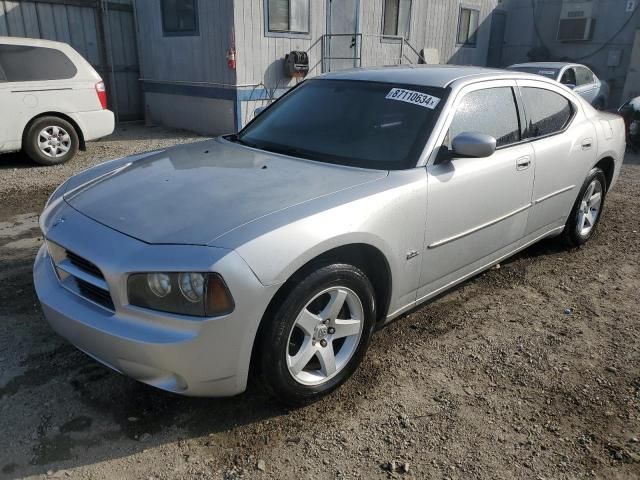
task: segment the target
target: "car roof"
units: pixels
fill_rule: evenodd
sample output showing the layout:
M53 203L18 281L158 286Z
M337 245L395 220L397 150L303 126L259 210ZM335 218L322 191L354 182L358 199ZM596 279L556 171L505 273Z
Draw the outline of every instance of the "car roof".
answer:
M522 67L532 67L549 68L553 68L560 69L569 66L584 66L584 65L568 62L528 62L526 63L521 63L512 65L507 68Z
M369 81L437 87L444 88L459 80L471 80L476 81L521 78L540 80L539 76L520 72L472 66L442 65L400 65L393 66L366 68L358 68L322 74L319 78L325 79Z
M0 36L0 43L4 44L26 46L33 46L54 48L61 49L65 49L69 46L67 43L48 40L31 38L14 37Z

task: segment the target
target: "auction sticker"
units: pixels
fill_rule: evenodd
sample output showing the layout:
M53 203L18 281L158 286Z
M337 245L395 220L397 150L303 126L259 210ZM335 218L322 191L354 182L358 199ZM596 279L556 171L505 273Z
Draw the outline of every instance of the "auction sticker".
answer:
M398 88L392 88L385 98L387 99L406 102L433 110L439 103L440 99L427 94L415 91Z

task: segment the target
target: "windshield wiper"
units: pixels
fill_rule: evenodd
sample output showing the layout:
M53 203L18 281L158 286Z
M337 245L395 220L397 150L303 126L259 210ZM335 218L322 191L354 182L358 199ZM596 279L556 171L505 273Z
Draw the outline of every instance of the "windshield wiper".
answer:
M246 141L241 138L240 138L238 134L231 134L225 137L225 138L230 141L236 143L253 148L261 148L256 145L256 144L249 142Z

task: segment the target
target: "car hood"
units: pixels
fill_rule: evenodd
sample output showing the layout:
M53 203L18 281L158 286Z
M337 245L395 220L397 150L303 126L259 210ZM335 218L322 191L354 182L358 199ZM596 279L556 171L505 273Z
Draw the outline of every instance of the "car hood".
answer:
M339 191L386 177L387 171L360 169L298 159L248 148L220 139L179 146L127 162L117 162L115 168L69 189L64 196L65 201L75 209L96 221L120 232L148 243L207 245L226 233L248 223L277 211Z

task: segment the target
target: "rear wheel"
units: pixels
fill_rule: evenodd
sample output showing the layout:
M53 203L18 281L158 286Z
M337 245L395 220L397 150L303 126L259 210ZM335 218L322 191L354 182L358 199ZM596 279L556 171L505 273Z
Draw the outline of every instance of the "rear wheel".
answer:
M580 191L564 229L562 236L565 242L570 246L579 246L587 242L595 233L596 227L600 219L606 194L606 178L603 171L599 168L595 168L590 171Z
M75 156L79 147L79 140L78 135L74 127L67 121L57 117L48 116L40 118L33 122L26 133L23 148L29 157L35 162L45 165L54 165L66 162Z
M354 266L345 264L331 264L318 269L305 278L293 279L295 285L272 317L261 333L258 359L262 383L278 398L289 405L299 405L311 402L331 392L350 377L362 360L367 349L375 324L375 300L373 287L364 273Z

